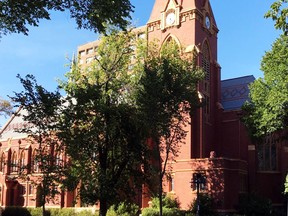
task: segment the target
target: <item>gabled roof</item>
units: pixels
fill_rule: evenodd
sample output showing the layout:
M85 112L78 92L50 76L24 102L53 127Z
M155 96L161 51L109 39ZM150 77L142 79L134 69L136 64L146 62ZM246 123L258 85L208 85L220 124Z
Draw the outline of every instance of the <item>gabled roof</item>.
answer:
M241 77L231 79L223 80L221 82L221 103L224 109L224 111L235 110L240 110L245 101L249 100L249 87L248 89L249 84L253 82L256 78L252 75Z
M7 122L0 130L0 141L2 140L6 140L12 138L20 138L25 137L28 135L26 134L15 132L15 129L17 129L21 128L25 126L25 123L22 117L23 114L25 114L25 110L21 108L19 108L10 118Z

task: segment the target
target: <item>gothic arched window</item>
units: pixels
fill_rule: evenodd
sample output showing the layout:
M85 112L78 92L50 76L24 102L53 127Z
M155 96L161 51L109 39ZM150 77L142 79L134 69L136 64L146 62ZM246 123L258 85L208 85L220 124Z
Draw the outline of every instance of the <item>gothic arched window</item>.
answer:
M207 41L205 41L202 47L202 60L201 65L203 70L205 74L204 87L203 92L206 105L205 105L204 109L204 113L207 121L209 121L210 111L210 75L211 77L210 70L210 51L209 46Z
M0 165L0 170L3 174L5 171L5 162L6 156L5 158L5 153L3 152L1 156Z
M264 138L262 142L257 145L258 168L259 171L277 171L278 169L278 152L277 145L279 145L279 137L273 134L269 134Z
M202 49L202 67L205 73L205 80L206 82L210 82L210 54L209 47L207 42L204 42ZM208 89L205 89L205 91L208 91Z
M13 174L13 172L17 172L18 168L17 170L18 166L17 168L18 165L17 160L17 153L14 151L12 155L11 162L10 170Z
M19 165L19 169L22 171L25 167L25 153L23 149L20 154Z
M32 171L35 172L39 172L39 165L38 158L38 154L36 149L34 149L32 156Z

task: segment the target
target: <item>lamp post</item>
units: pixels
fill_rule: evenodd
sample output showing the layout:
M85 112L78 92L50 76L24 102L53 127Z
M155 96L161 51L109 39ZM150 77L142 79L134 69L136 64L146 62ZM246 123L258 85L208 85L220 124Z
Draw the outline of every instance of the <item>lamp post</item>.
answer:
M191 182L191 188L195 188L196 185L197 196L196 200L197 204L196 216L200 216L200 197L199 199L200 186L204 186L206 184L206 180L205 176L201 173L193 173L192 179Z

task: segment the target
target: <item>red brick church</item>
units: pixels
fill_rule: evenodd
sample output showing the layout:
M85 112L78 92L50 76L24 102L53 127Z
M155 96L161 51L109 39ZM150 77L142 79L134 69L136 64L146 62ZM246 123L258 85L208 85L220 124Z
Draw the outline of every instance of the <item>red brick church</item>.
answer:
M185 143L181 148L179 155L173 164L172 179L168 182L164 182L164 191L178 198L181 204L181 208L186 209L196 195L196 191L191 185L193 173L200 173L206 178L206 184L201 187L202 192L210 194L217 202L217 209L221 212L229 212L234 211L240 194L255 192L272 200L273 205L278 206L283 205L283 198L282 194L284 181L288 166L288 150L287 143L278 143L271 137L264 143L257 145L251 142L244 126L240 120L242 114L241 107L248 98L249 91L248 86L254 79L253 75L221 81L221 67L217 60L217 41L218 27L209 0L156 0L147 25L139 28L139 35L146 37L149 42L156 39L162 44L169 40L175 40L181 47L185 47L185 52L196 54L197 58L197 64L202 67L206 74L205 80L199 84L199 96L204 100L206 105L198 110L192 121ZM18 179L16 173L9 165L15 160L27 163L31 160L35 146L28 145L21 141L24 137L14 132L13 128L19 128L23 123L20 117L12 116L0 133L0 206L18 205L25 206L36 206L36 189L29 184L29 180L25 181ZM98 45L96 41L78 47L78 53L83 64L87 63L93 54L93 47ZM57 205L64 207L72 206L74 194L63 192L59 197ZM142 207L148 206L149 198L143 196Z

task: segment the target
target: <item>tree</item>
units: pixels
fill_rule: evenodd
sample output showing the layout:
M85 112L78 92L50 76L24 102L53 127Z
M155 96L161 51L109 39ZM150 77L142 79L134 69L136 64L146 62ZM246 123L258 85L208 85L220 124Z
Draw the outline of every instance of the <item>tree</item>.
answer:
M45 204L55 197L55 195L59 192L57 188L61 180L62 172L64 168L64 161L60 161L62 157L57 157L63 152L61 146L55 136L55 122L57 122L58 111L58 107L60 103L61 96L58 91L53 92L49 92L39 85L33 75L28 75L24 78L21 78L19 74L18 77L24 88L24 92L16 93L14 97L11 97L12 101L16 103L16 106L20 106L23 111L21 113L26 126L26 127L17 130L17 132L27 134L27 142L32 144L33 146L37 146L32 158L32 164L28 164L27 166L20 167L21 171L20 173L21 177L27 179L27 176L37 187L37 200L43 210L43 216L45 215ZM41 172L41 176L40 174L36 172Z
M138 78L137 67L130 67L132 56L134 53L134 34L127 32L118 32L112 31L111 35L101 38L101 42L97 49L97 53L94 63L86 69L78 67L77 63L73 64L71 70L67 75L68 81L61 84L67 93L66 104L59 126L58 138L65 144L65 150L71 159L69 175L66 178L66 185L72 187L80 186L80 193L81 201L88 204L94 204L100 201L100 215L105 216L109 206L122 200L126 200L130 198L135 198L135 193L139 192L145 177L141 167L145 165L146 151L146 142L138 112L135 105L135 100L134 96Z
M288 30L288 1L286 0L276 0L271 6L269 11L265 14L265 18L272 18L275 22L275 28L282 30L287 36Z
M1 98L0 99L0 116L5 115L3 116L11 115L12 113L13 108L10 102Z
M284 185L284 193L287 197L288 191L288 174L286 174ZM288 197L287 199L287 215L288 213Z
M29 31L27 25L38 26L40 19L50 19L50 10L60 11L69 10L70 12L71 18L75 18L78 28L83 28L95 31L104 32L107 24L115 25L123 29L130 22L126 19L131 18L129 13L133 12L133 7L129 0L116 0L118 1L106 0L50 0L32 1L26 0L22 1L4 0L0 2L0 36L12 33L22 33L27 36Z
M140 90L138 96L138 105L143 116L141 118L149 130L149 136L152 140L156 156L155 161L157 161L157 172L159 179L159 187L160 215L162 215L162 189L163 179L165 175L169 178L169 171L167 171L168 162L175 160L181 146L184 142L187 132L187 125L191 122L190 118L195 110L200 106L197 89L197 84L204 76L203 72L196 67L193 58L188 58L181 54L181 49L172 40L162 47L161 53L154 51L160 49L153 47L148 50L153 51L148 54L145 64L144 73L140 81Z
M259 137L279 131L287 132L288 120L288 86L287 82L288 78L288 36L283 35L274 42L271 51L268 51L263 58L261 64L261 69L264 74L264 78L260 78L250 85L250 95L251 101L245 104L244 109L245 115L243 118L244 122L248 127L252 136Z

